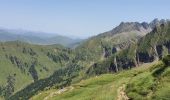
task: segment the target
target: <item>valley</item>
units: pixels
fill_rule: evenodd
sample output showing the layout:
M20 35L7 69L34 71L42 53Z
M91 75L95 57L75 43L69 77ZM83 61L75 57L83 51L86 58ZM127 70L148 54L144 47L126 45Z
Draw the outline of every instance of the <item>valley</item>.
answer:
M164 85L168 87L169 79L168 81L169 66L168 61L162 59L166 57L170 52L170 24L169 20L160 20L156 19L149 23L143 22L142 23L136 22L123 22L111 30L92 37L85 40L75 47L65 47L59 44L49 45L32 44L21 41L16 41L0 42L0 57L1 55L0 64L0 97L9 100L58 100L125 100L132 99L136 100L141 99L155 100L157 98L168 98L169 88L165 90Z
M0 3L0 100L170 100L170 18L169 7L170 0L1 0Z

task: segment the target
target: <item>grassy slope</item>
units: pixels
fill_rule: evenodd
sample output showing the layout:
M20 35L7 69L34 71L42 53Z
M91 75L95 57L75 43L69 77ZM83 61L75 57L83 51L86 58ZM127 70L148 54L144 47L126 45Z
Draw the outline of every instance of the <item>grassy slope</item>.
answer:
M170 67L160 63L161 64L157 64L159 65L154 66L148 70L144 73L142 73L133 78L132 79L128 84L126 90L127 95L132 99L139 100L139 99L148 100L169 100L170 96L169 97L170 87Z
M33 79L29 72L29 67L28 69L25 65L24 67L26 71L26 73L22 73L20 69L14 64L11 63L10 59L5 56L8 55L16 56L22 63L27 62L29 65L30 67L32 60L33 62L33 58L36 58L38 63L35 67L38 74L39 79L42 79L47 77L51 75L56 70L60 68L67 62L63 61L63 65L62 65L59 63L57 63L48 58L47 53L48 52L55 54L59 54L63 53L62 49L64 49L64 48L57 46L49 46L31 45L26 43L22 43L18 41L14 42L10 42L2 43L0 45L0 86L5 86L6 84L6 79L8 75L12 75L16 74L15 79L16 77L15 90L16 91L17 91L23 88L27 85L33 82ZM31 56L29 53L23 53L23 48L29 49L31 48L36 54L35 56ZM44 70L43 67L45 67L49 70L48 71ZM71 58L71 55L70 56Z
M96 77L91 78L86 80L83 80L79 83L71 85L73 86L67 87L66 87L64 92L60 94L57 92L62 90L57 90L53 89L46 91L41 92L35 96L30 99L37 100L41 100L45 98L47 98L51 100L92 100L110 100L117 99L118 91L119 87L120 87L124 84L129 84L132 80L139 81L139 82L147 77L149 78L152 77L151 74L150 69L154 68L154 66L152 67L148 67L155 64L155 62L150 64L145 64L140 67L132 69L133 70L123 71L122 72L115 74L106 74ZM148 77L149 76L151 77ZM147 84L146 85L147 87Z

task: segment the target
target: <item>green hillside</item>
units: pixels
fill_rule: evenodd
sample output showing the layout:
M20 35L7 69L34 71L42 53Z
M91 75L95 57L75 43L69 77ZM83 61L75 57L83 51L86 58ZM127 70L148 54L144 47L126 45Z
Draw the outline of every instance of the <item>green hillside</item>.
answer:
M163 89L162 91L156 90L162 87L161 84L157 84L162 81L167 85L168 80L160 80L159 77L162 77L163 73L168 71L168 67L169 60L163 60L164 63L161 62L162 58L169 54L170 46L169 38L170 23L168 22L160 23L156 24L152 31L149 31L151 27L147 24L148 27L143 31L146 26L141 23L134 22L130 23L122 23L118 26L112 30L98 35L90 38L83 42L79 44L80 45L73 49L66 48L59 45L49 45L45 46L39 45L34 45L17 41L1 43L1 51L2 59L0 59L0 65L2 66L2 70L0 78L3 82L0 82L0 94L2 98L13 100L27 100L31 98L36 100L47 99L67 100L68 99L72 100L85 99L94 99L98 100L102 99L107 100L117 99L122 100L122 98L128 99L126 98L139 99L139 98L146 99L153 99L162 95L163 91L169 91Z
M0 70L0 86L1 88L5 88L7 86L8 82L7 83L9 75L10 76L13 78L14 78L14 89L12 93L20 90L29 84L37 81L38 80L46 78L53 74L57 69L60 69L65 66L68 62L68 60L72 58L71 50L58 45L44 46L36 45L32 45L25 43L17 41L12 41L14 42L10 42L0 43Z
M40 100L44 99L57 100L117 100L126 100L127 98L135 100L139 100L144 99L149 100L153 100L157 99L158 100L162 99L165 100L169 98L169 94L170 90L168 85L169 83L169 75L170 67L169 67L161 62L152 62L154 63L149 63L133 69L131 70L123 71L119 73L115 74L105 74L100 76L96 76L85 80L83 80L80 82L64 88L62 89L51 89L46 91L42 91L38 93L38 94L31 98L33 100Z

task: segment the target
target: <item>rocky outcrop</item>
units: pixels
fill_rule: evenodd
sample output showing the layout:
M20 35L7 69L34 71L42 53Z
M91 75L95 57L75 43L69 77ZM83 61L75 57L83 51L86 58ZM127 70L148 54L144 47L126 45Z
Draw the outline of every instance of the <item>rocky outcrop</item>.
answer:
M170 53L170 41L169 41L164 44L168 50L169 55Z
M162 59L163 55L163 45L158 45L157 44L156 49L159 59Z
M134 61L130 60L132 59L125 58L123 59L118 59L117 62L120 69L129 69L133 67L135 67L135 65Z
M170 21L167 19L166 20L164 19L158 20L160 19L155 18L157 19L155 19L149 23L149 25L152 29L156 27L154 26L158 26L162 24L168 24L166 23Z
M158 51L157 46L154 46L152 47L154 52L153 55L155 61L158 61L159 59L159 55L157 49Z
M151 28L148 23L144 22L143 23L133 22L128 22L124 23L126 22L121 22L121 24L112 30L111 31L112 36L114 34L126 32L136 31L143 32L150 32L151 30Z
M106 58L110 56L111 55L110 48L104 47L103 50L103 56Z
M113 47L112 50L112 54L114 54L120 50L120 48L118 47Z
M114 64L115 66L114 67L116 72L120 71L118 70L117 59L118 58L114 57Z
M104 39L105 45L107 44L107 46L102 45L103 51L103 56L108 59L103 59L107 61L96 63L96 66L91 66L94 68L95 72L98 71L99 68L104 71L99 71L100 73L111 72L117 72L124 69L128 69L137 66L144 63L148 63L162 59L164 55L167 55L170 51L170 36L168 32L170 32L170 23L166 20L161 20L155 19L150 23L142 22L144 23L133 22L129 22L125 23L123 22L118 26L112 30L101 35L98 36ZM133 32L138 32L130 35L134 35L137 37L129 38L131 37L126 37L127 34ZM140 35L138 34L143 34L141 33L147 33L147 35ZM115 38L110 38L112 37L117 37ZM118 39L120 41L115 41ZM111 39L112 42L110 42ZM168 53L165 52L169 51L168 52ZM109 63L108 65L106 64Z
M113 63L111 63L109 68L109 72L118 72L117 66Z
M139 52L137 53L138 57L138 61L140 61L137 63L146 63L154 61L154 56L150 55L146 52L147 53Z

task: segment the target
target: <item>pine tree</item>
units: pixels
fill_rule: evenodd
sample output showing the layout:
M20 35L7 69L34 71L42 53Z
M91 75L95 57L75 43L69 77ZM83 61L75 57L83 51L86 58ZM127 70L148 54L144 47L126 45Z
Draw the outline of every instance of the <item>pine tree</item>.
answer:
M5 98L9 98L12 94L14 91L15 81L15 77L10 75L7 77L7 84L5 88Z

